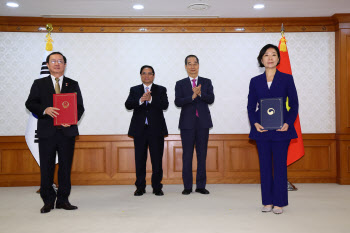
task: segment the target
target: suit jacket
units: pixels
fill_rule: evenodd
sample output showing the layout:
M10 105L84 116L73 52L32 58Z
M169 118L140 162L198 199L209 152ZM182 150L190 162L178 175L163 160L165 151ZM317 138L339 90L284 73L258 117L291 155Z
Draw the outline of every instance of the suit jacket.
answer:
M133 114L129 128L128 135L133 137L143 135L145 126L146 117L147 117L148 125L150 131L152 135L159 136L163 136L168 135L168 132L164 116L163 111L167 109L169 105L166 88L162 86L153 83L150 92L151 90L152 101L146 105L146 101L140 105L139 102L140 99L144 93L144 88L143 84L135 86L130 88L130 92L128 97L125 103L125 107L129 110L133 110Z
M287 140L297 138L297 134L294 127L294 123L297 117L299 104L298 103L298 98L296 89L292 75L287 74L280 72L277 70L271 86L269 90L266 78L266 72L251 79L249 89L247 111L248 109L248 114L251 125L251 129L250 133L249 138L256 140ZM284 122L290 126L286 132L281 132L274 130L270 130L266 132L261 133L256 130L255 123L260 123L260 107L256 111L257 105L262 98L276 98L281 96L283 99L283 110ZM292 108L287 112L286 105L286 100L287 96L289 99L289 106Z
M181 107L181 110L179 122L179 129L191 129L195 128L196 116L196 108L199 116L199 126L202 128L209 128L213 127L212 121L208 105L213 103L215 98L212 85L211 80L203 77L198 77L197 86L201 84L201 96L197 96L193 101L192 98L193 93L192 89L192 85L189 77L183 79L176 82L175 91L175 104L177 107Z
M53 106L53 94L55 94L55 91L51 77L47 76L48 77L37 79L35 80L31 88L30 93L27 100L25 104L28 110L34 114L38 116L37 136L40 138L52 136L56 131L53 118L49 115L43 114L45 109ZM62 82L61 93L77 93L77 104L78 119L79 121L84 111L83 101L79 86L77 82L69 78L64 76ZM79 135L78 129L77 125L72 125L69 127L63 127L62 129L64 136L75 136Z

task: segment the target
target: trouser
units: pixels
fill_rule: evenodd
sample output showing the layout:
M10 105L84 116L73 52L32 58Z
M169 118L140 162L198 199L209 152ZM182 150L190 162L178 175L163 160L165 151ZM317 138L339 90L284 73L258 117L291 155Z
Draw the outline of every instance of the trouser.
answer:
M287 157L290 140L282 141L273 141L256 141L259 156L260 170L261 185L262 203L264 205L272 205L282 207L288 205L287 175Z
M164 148L164 136L160 135L161 136L152 136L147 125L145 128L144 135L140 136L134 136L135 155L136 175L136 179L135 186L139 189L144 189L146 186L146 168L147 154L147 150L149 147L151 161L152 165L152 177L151 179L152 183L152 187L154 190L158 190L162 189L163 185L161 183L163 177L162 160Z
M198 122L198 118L196 122L196 127L193 129L181 129L181 136L183 152L183 157L182 155L183 163L182 177L183 179L185 189L192 189L193 181L192 166L194 147L196 145L197 164L196 187L200 189L205 188L206 184L206 162L207 152L209 133L209 128L200 128Z
M39 153L40 161L41 181L40 194L45 204L50 203L54 203L57 196L57 202L68 202L68 198L70 194L71 188L71 170L74 151L75 141L75 136L71 137L68 137L64 135L61 129L57 129L55 135L45 138L39 138ZM56 154L57 151L59 165L58 174L58 182L59 186L56 194L52 186L54 177Z

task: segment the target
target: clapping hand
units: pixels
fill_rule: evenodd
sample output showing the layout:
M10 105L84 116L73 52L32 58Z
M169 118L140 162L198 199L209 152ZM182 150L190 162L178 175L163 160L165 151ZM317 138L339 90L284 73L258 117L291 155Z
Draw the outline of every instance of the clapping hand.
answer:
M147 90L147 92L145 92L141 98L141 102L143 103L145 101L150 101L152 97L151 95L151 91Z
M192 90L193 92L192 99L194 99L199 95L200 97L201 93L201 84L196 87L193 87Z

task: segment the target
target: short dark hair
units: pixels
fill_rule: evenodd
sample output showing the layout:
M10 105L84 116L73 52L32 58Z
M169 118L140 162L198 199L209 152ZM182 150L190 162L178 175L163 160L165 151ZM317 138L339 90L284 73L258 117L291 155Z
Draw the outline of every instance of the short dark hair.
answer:
M145 66L142 66L140 70L140 74L142 74L143 69L148 68L152 70L153 76L155 73L155 72L152 66L148 65L143 65Z
M199 60L197 56L195 55L188 55L185 59L185 65L187 65L187 62L188 58L192 57L196 58L198 64L199 64Z
M57 54L62 56L65 64L67 63L67 59L66 58L62 53L58 52L52 52L52 53L48 55L46 59L46 63L49 63L50 56L53 55Z
M263 63L261 61L264 55L269 48L271 48L275 49L278 56L279 61L278 61L277 65L279 65L280 61L280 52L277 46L272 44L268 44L266 45L261 49L259 54L257 58L259 65L259 67L265 67Z

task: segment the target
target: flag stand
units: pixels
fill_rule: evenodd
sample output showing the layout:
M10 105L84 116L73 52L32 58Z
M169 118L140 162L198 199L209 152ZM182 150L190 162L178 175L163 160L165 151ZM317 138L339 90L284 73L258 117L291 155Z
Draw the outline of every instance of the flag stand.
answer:
M292 184L292 183L287 180L287 187L288 191L296 191L299 189L297 187Z

